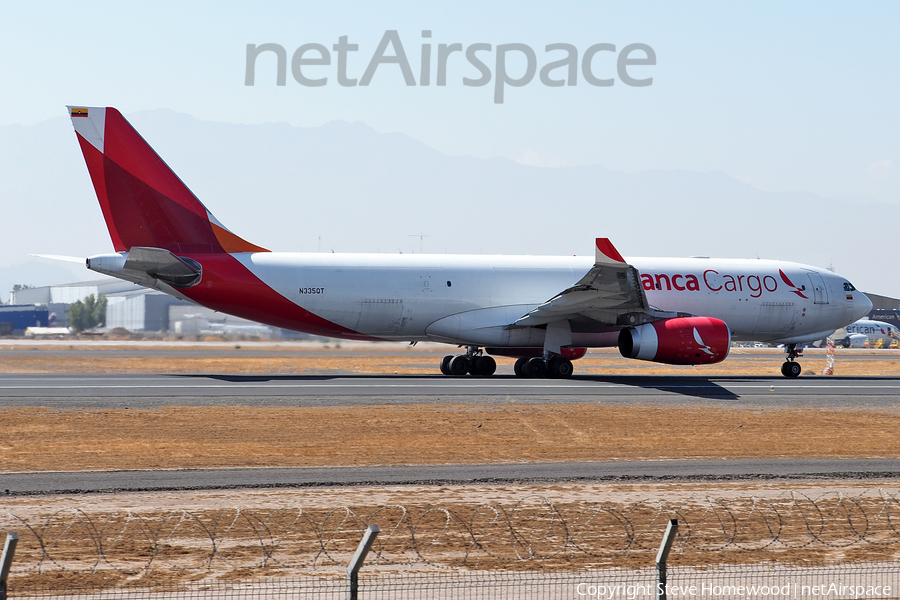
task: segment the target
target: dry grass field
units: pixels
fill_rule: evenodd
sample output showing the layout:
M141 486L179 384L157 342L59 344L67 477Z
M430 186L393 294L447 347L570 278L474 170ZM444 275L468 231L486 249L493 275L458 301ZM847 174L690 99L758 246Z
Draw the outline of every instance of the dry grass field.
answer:
M793 408L757 410L702 407L617 406L601 405L519 406L513 401L502 406L430 405L317 408L291 407L164 407L156 409L69 409L20 408L0 410L2 469L8 471L38 471L232 467L376 465L672 459L777 458L895 458L900 456L900 410L814 410Z
M719 482L714 490L701 483L577 483L530 485L403 486L261 490L194 491L12 498L0 512L0 528L19 527L21 534L16 577L19 586L106 585L204 579L242 580L250 577L340 573L354 551L366 523L377 523L382 531L366 567L367 571L479 569L546 571L612 567L644 567L651 565L662 533L669 518L679 518L680 531L670 565L749 564L775 560L800 565L830 561L892 561L900 557L900 534L896 522L898 481L881 482L888 490L867 488L864 482L828 481L816 482Z

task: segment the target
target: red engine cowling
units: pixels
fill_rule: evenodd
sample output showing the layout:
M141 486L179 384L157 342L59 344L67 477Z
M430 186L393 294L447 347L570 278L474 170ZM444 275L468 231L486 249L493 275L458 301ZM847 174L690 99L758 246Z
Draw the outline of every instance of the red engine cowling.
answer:
M682 317L663 320L621 330L618 340L618 347L623 357L677 365L694 365L718 363L727 357L731 343L730 330L725 322L718 319L707 317Z

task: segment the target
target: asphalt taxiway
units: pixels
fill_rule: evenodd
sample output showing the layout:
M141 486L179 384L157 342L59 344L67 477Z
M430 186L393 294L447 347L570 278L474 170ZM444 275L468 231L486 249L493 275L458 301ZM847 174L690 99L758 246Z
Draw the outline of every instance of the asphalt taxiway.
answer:
M884 459L749 459L745 460L702 460L626 461L400 466L273 468L233 468L211 469L51 472L0 474L0 494L11 495L89 493L111 492L330 486L355 485L443 485L489 483L537 483L571 481L724 481L762 479L900 479L900 460Z

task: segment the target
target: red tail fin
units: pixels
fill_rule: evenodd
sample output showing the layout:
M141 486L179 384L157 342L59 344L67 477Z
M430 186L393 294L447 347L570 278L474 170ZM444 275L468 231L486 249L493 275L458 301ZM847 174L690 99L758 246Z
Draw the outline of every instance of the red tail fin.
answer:
M116 251L126 251L133 247L153 247L167 249L177 254L268 251L242 239L222 226L118 111L113 108L69 107L73 124Z

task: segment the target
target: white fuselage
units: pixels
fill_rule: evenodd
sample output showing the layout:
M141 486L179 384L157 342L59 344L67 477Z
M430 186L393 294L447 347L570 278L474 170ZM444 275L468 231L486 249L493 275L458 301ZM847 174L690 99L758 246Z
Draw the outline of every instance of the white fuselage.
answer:
M504 346L540 344L541 330L532 331L525 337L509 337L506 326L577 282L595 263L588 257L278 253L237 253L234 257L276 292L315 315L348 329L380 339L413 341L430 340ZM789 343L817 340L866 314L872 305L865 295L852 288L844 278L820 269L786 261L691 258L626 258L639 272L648 302L656 308L718 318L728 324L734 339ZM583 346L614 346L616 329L572 323L573 339Z

